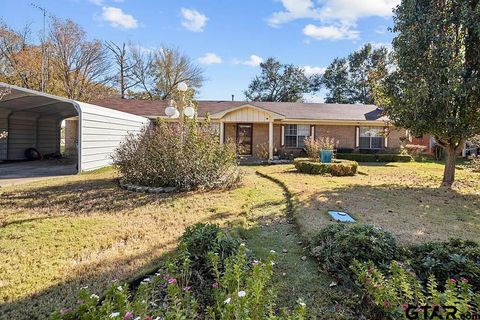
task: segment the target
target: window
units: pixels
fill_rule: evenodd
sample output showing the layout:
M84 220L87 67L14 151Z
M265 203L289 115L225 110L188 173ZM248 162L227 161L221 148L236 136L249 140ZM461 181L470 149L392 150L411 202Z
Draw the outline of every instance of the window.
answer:
M310 125L299 125L291 124L289 125L285 125L285 145L286 147L295 148L302 148L305 146L304 141L310 134Z
M360 140L359 138L360 146L359 144L360 149L379 149L383 148L384 144L383 128L379 127L360 127Z

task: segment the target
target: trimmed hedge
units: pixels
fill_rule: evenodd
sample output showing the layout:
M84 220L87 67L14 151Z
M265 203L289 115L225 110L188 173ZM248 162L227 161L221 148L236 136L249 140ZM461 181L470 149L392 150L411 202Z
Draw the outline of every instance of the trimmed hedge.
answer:
M338 159L342 159L360 162L409 162L413 160L410 155L394 154L371 154L349 153L337 153L336 156Z
M307 158L298 158L294 160L295 168L300 172L310 174L330 174L333 176L353 176L357 173L358 167L358 163L354 161L344 160L335 160L331 163L322 163L313 161Z

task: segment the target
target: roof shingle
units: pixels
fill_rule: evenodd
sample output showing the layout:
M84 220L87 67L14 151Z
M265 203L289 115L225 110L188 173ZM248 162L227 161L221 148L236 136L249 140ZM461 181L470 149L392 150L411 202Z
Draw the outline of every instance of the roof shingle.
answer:
M283 115L286 119L307 120L333 120L356 121L387 121L388 119L383 113L383 111L374 105L350 104L301 103L277 102L267 102L225 101L210 101L204 100L198 102L198 112L199 116L205 116L206 113L213 114L246 105L252 105L273 112ZM166 100L140 100L113 98L109 98L92 102L93 104L146 117L156 117L165 115L164 111L168 104Z

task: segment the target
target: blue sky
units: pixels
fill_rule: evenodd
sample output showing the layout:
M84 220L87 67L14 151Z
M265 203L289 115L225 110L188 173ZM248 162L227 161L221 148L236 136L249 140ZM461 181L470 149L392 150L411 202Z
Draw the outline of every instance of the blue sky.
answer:
M276 57L282 62L304 66L308 72L321 72L336 56L345 56L369 41L378 45L391 43L392 34L386 30L392 23L391 11L400 0L168 0L2 0L1 18L10 26L21 29L28 22L35 31L41 29L41 13L30 5L33 1L58 17L71 19L80 24L91 38L121 42L132 42L147 48L155 48L163 44L178 47L204 68L207 80L199 95L200 99L229 100L234 93L236 100L244 99L243 93L252 79L259 71L258 63L269 57ZM314 97L307 97L312 101L322 100L322 93Z

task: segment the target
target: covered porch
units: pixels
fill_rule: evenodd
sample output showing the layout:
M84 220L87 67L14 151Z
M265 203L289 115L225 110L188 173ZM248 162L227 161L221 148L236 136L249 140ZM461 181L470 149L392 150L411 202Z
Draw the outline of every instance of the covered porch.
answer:
M283 115L276 113L254 106L248 104L243 106L212 115L212 119L219 122L220 143L234 142L237 149L237 154L241 157L253 157L273 160L275 148L279 148L281 144L282 129L280 122L284 117Z

